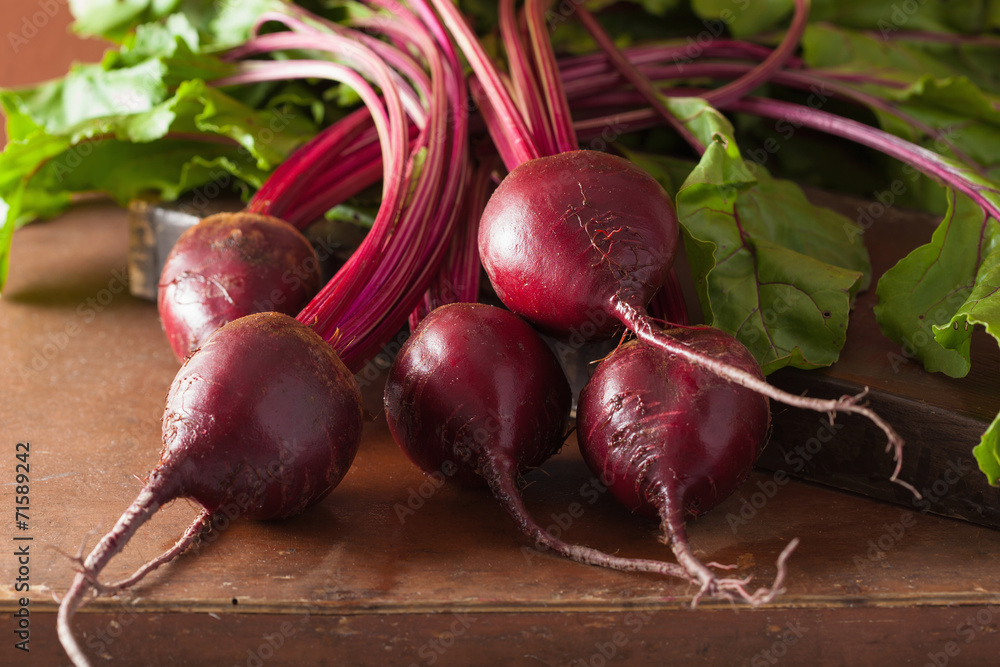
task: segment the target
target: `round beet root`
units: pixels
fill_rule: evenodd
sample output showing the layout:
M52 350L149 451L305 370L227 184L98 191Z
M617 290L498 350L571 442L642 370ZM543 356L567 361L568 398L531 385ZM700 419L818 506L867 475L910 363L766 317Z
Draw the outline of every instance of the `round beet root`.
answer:
M289 316L271 312L251 315L224 325L185 362L169 388L162 424L164 444L156 475L178 479L178 495L194 499L211 512L239 493L240 515L257 520L292 516L324 498L344 477L359 448L362 425L361 395L356 381L331 347L309 328Z
M726 380L696 364L640 342L630 342L619 349L601 363L581 393L578 409L578 437L582 453L590 468L607 483L612 494L628 508L648 516L660 516L665 495L670 497L677 512L697 517L728 497L749 474L768 433L770 414L767 397ZM747 348L733 337L717 329L674 329L665 333L703 353L762 378L759 367Z
M581 393L578 408L578 442L585 461L619 501L635 512L659 517L665 538L686 573L701 586L694 603L704 595L742 598L755 605L774 598L784 577L784 561L797 542L793 540L780 557L774 587L749 594L743 580L720 578L694 555L687 538L684 516L699 516L729 496L749 474L765 440L770 422L769 399L752 389L728 381L703 365L638 341L622 346L603 361ZM673 329L663 332L678 344L697 350L701 355L761 379L760 368L748 350L733 337L715 328Z
M359 448L362 426L361 396L357 383L330 345L312 330L285 314L270 312L246 316L223 325L185 361L169 389L163 421L163 447L160 460L133 503L85 559L80 559L78 573L60 605L57 624L59 639L76 666L90 664L70 628L70 619L92 591L111 594L132 586L152 570L180 554L211 526L212 517L223 512L227 518L271 519L294 515L323 499L343 479ZM179 498L191 498L204 508L174 547L150 561L125 580L107 586L96 579L112 557L121 551L137 529L165 504Z
M184 358L198 347L220 326L248 314L270 311L296 315L320 288L320 268L316 253L305 237L293 227L280 219L258 214L239 212L211 215L183 233L168 256L161 274L158 292L158 308L162 324L171 346L178 358Z
M512 170L493 193L480 220L479 245L482 262L498 295L509 308L547 332L562 336L576 333L590 340L605 338L622 327L612 308L613 299L624 300L642 309L667 280L678 242L677 214L670 198L657 181L626 159L601 152L581 150L526 161Z
M512 478L545 461L562 446L571 404L569 385L555 356L528 324L506 310L486 305L461 303L438 307L423 320L401 349L389 373L385 391L386 416L392 435L409 458L426 473L435 473L447 465L454 481L480 485L502 470Z

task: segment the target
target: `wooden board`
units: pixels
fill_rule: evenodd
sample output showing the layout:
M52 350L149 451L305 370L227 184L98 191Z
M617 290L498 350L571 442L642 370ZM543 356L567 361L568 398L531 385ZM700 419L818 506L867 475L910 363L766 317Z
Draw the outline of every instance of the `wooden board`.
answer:
M379 376L365 387L370 416L357 462L337 490L305 515L283 522L233 522L120 598L98 599L80 612L75 627L97 664L130 665L632 665L647 664L788 665L991 664L1000 646L1000 532L761 472L754 474L738 494L690 526L691 539L701 558L737 565L735 573L765 584L774 576L774 560L790 539L799 537L784 595L757 610L710 602L690 611L691 590L676 582L577 565L533 550L483 490L434 486L397 450L379 413ZM92 203L54 221L30 226L15 234L10 282L0 303L0 355L4 392L0 405L0 447L6 459L0 495L5 518L0 524L0 625L7 640L0 648L0 664L43 665L66 664L54 632L56 602L74 575L70 555L111 527L158 459L160 419L165 392L178 366L159 327L154 305L129 295L124 286L128 240L124 211ZM629 556L670 559L654 524L629 515L595 487L572 440L557 457L527 478L526 503L542 522L575 541ZM196 512L192 504L176 501L142 529L106 573L107 581L122 576L171 545ZM19 565L13 551L14 537L30 537L30 655L13 649ZM30 503L28 531L14 527L14 461L16 443L30 442ZM858 443L879 452L880 441Z

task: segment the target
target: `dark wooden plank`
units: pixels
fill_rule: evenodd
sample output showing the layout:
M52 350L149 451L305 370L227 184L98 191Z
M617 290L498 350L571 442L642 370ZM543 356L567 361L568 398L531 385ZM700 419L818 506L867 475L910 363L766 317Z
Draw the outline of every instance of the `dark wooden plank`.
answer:
M118 613L81 615L78 625L92 654L112 659L109 664L283 666L309 665L339 667L380 665L458 667L529 665L556 667L602 667L606 665L714 665L759 667L780 664L826 667L881 667L900 664L979 667L995 664L999 643L996 634L1000 605L970 607L825 609L796 609L744 611L737 617L727 610L694 614L688 611L638 607L629 610L581 612L480 613L460 610L431 614L413 614L329 616L305 613L247 615L237 614ZM54 635L51 615L39 615L39 633L32 645L32 665L64 664Z

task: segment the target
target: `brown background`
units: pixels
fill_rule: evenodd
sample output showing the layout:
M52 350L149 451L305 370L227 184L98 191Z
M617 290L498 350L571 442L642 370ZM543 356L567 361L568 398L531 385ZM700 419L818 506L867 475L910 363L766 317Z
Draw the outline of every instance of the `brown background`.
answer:
M79 38L70 31L71 15L66 0L3 0L3 7L0 11L0 87L7 88L28 85L64 75L73 61L98 61L107 45L99 40ZM4 128L0 128L0 145L6 144L6 133Z

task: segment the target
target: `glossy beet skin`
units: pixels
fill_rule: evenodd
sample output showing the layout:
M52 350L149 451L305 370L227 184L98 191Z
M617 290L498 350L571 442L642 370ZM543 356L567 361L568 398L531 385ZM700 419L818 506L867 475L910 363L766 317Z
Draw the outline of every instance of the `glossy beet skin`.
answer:
M163 475L177 477L181 496L192 498L211 512L238 495L247 497L240 515L259 520L295 515L325 497L346 474L359 448L362 426L361 396L357 383L331 347L313 331L287 315L262 312L222 326L180 369L169 390L162 424L164 445L159 466Z
M604 339L621 327L611 302L615 296L642 310L667 279L678 244L677 214L669 196L653 178L629 161L610 154L593 151L572 151L524 162L507 175L491 197L481 219L479 239L480 256L495 290L505 305L546 332L561 336L576 334L588 339Z
M539 465L559 450L563 442L571 405L571 394L568 382L553 353L526 322L505 310L488 305L460 303L438 307L423 320L402 347L389 372L385 392L386 415L392 435L409 458L427 474L443 470L454 481L469 484L482 484L499 466L516 474Z
M480 304L455 304L437 308L420 323L400 352L389 373L385 394L386 415L393 437L410 459L426 472L467 484L487 484L494 496L532 545L521 547L528 560L549 551L581 563L608 568L688 578L687 572L673 564L611 555L583 545L566 542L533 519L522 498L518 484L519 475L543 462L562 445L571 404L571 389L555 357L527 322L505 310Z
M730 383L708 370L644 344L634 342L625 345L600 364L581 394L578 407L578 437L584 458L594 473L605 479L613 495L628 508L648 516L660 516L666 496L688 516L701 515L732 494L749 473L763 445L769 428L770 414L767 398L749 389ZM674 329L664 333L726 363L760 376L760 368L748 350L731 336L716 329Z
M267 519L292 516L323 499L343 479L359 448L362 426L361 393L355 380L328 343L310 329L287 315L270 312L246 316L221 326L182 366L169 389L163 420L163 447L160 460L134 501L78 568L79 572L60 604L57 627L60 641L76 665L90 664L69 623L92 589L109 595L134 585L153 569L177 557L211 526L213 517ZM162 555L146 563L130 577L113 585L94 585L105 566L125 546L136 530L165 504L179 498L192 498L204 508L179 541Z
M184 358L200 345L220 326L248 314L270 311L296 315L320 288L320 268L316 253L305 237L293 227L280 219L258 214L240 212L215 214L206 218L183 233L168 256L161 274L158 292L158 306L161 322L171 346L178 358Z

